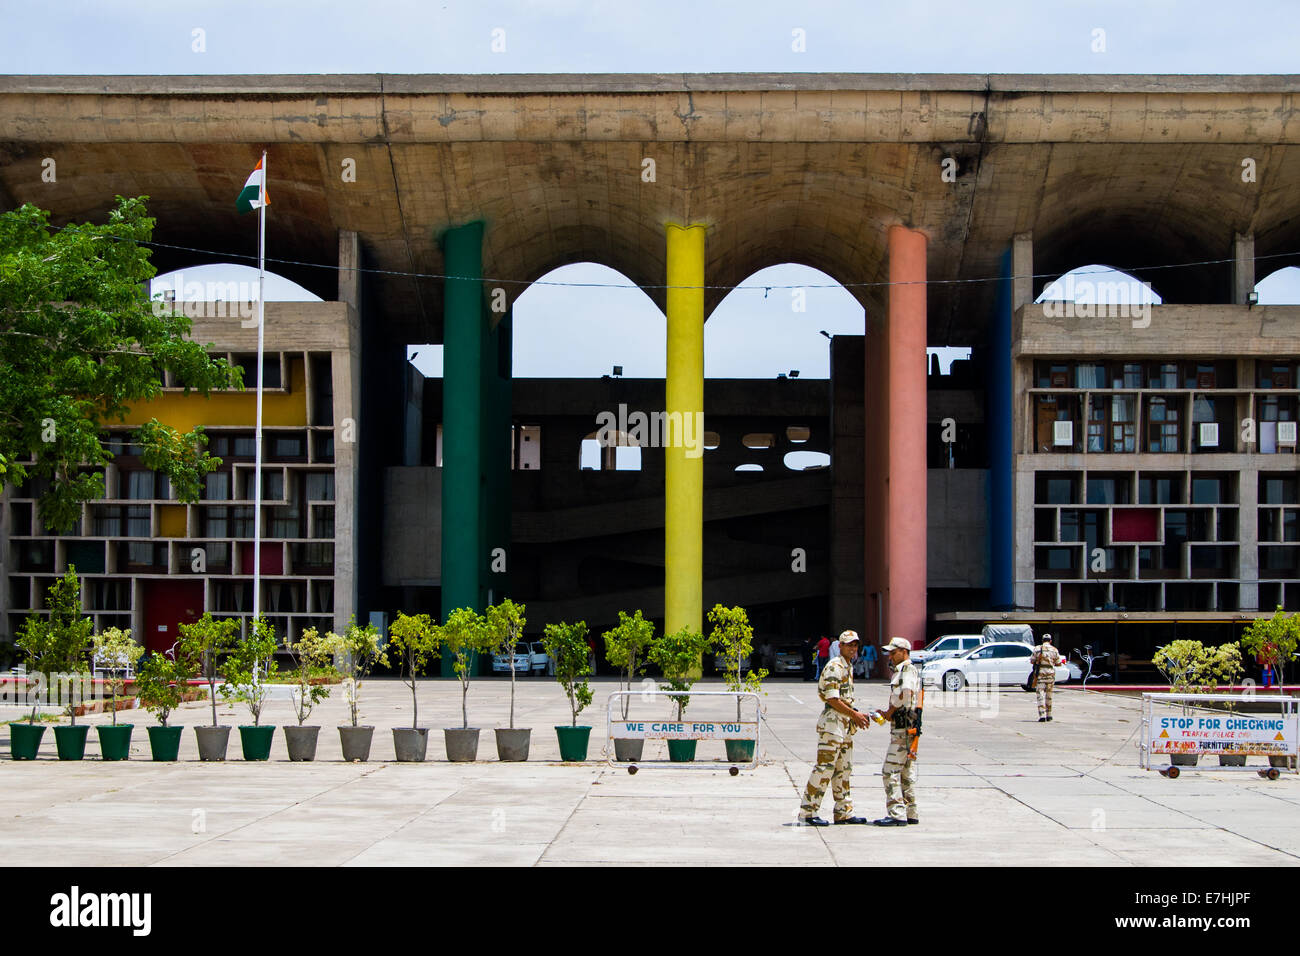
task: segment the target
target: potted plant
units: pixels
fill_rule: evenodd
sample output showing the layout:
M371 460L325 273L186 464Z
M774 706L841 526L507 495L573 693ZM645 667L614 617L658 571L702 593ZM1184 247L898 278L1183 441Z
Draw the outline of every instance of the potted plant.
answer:
M717 604L708 612L708 622L714 626L709 638L724 658L724 680L729 691L762 693L762 681L769 673L764 669L749 669L742 678L742 671L753 651L752 643L753 631L744 608L738 606L729 608ZM756 741L748 739L725 739L727 760L736 763L746 763L753 760ZM736 699L736 723L742 720L740 699Z
M118 725L116 717L118 697L126 684L126 671L133 670L146 648L132 639L130 629L124 630L112 626L103 632L92 636L94 658L107 666L110 676L105 680L112 692L112 724L108 726L100 725L96 727L103 760L123 760L129 758L131 736L134 724Z
M138 672L136 680L136 690L140 703L158 719L160 725L147 727L153 761L177 761L183 726L168 726L167 721L170 714L182 701L188 686L188 681L194 672L193 663L182 656L177 659L170 654L154 653L147 657Z
M646 652L654 640L654 623L643 618L642 613L639 609L630 616L620 610L618 626L602 634L605 643L608 661L620 670L620 690L630 691L632 682L637 675L644 672ZM621 762L636 762L642 759L644 738L616 738L614 742L616 759ZM630 699L627 695L622 700L622 717L624 721L628 720Z
M1221 645L1211 646L1204 649L1201 666L1197 676L1203 691L1213 693L1220 684L1226 684L1230 687L1243 671L1239 646L1235 641ZM1219 766L1244 766L1247 761L1247 754L1218 754ZM1228 710L1232 710L1233 705L1230 701L1226 706Z
M555 677L565 689L571 708L571 726L555 726L562 761L581 761L586 759L591 731L590 725L580 726L576 723L577 715L593 701L593 695L586 678L590 673L590 648L587 642L587 625L583 620L572 624L562 623L545 625L543 644L548 655L554 662Z
M1239 644L1244 650L1258 659L1262 665L1271 667L1277 676L1277 687L1279 696L1284 695L1284 666L1296 657L1297 645L1300 634L1300 614L1286 615L1279 605L1271 618L1254 620L1244 631ZM1281 768L1295 768L1295 758L1290 756L1269 756L1270 766Z
M467 708L467 693L478 653L490 653L493 638L483 617L468 607L453 610L441 630L441 637L454 657L453 668L461 683L462 695L462 728L444 728L446 752L449 760L457 762L471 762L476 759L479 733L479 729L468 727Z
M1209 658L1202 641L1182 639L1157 648L1151 661L1169 683L1173 693L1184 694L1200 693L1217 686L1207 666ZM1199 754L1171 754L1172 765L1191 766L1197 765ZM1181 709L1184 717L1192 711L1187 703L1183 703Z
M16 643L29 655L29 673L40 673L47 696L53 688L56 674L64 678L70 691L64 710L70 716L70 725L53 728L59 760L83 760L89 726L76 726L76 708L81 677L87 671L85 659L93 631L93 620L81 614L80 589L74 565L69 567L64 576L53 583L48 590L50 611L48 620L32 614L24 623ZM11 751L32 754L27 759L33 759L43 731L34 733L36 710L35 703L28 726L15 733L11 724Z
M514 728L516 665L515 647L522 635L526 622L525 613L526 607L507 598L497 605L489 605L486 610L486 625L494 652L505 655L510 664L510 704L508 728L496 728L495 732L499 761L526 761L529 753L531 728Z
M361 626L352 618L344 635L327 634L327 639L331 640L335 656L334 668L343 676L343 687L350 714L351 724L338 727L344 761L352 762L368 760L374 729L373 725L359 725L358 703L360 685L377 664L388 664L387 658L380 646L378 629L371 623Z
M283 726L290 761L312 761L315 757L320 726L303 726L313 708L330 694L328 684L313 681L322 670L330 669L336 641L335 635L319 636L316 627L304 628L298 642L287 642L286 647L293 663L294 691L293 700L297 725Z
M178 625L181 636L176 656L178 661L184 659L193 663L202 679L207 683L212 715L212 725L194 727L200 761L224 761L226 757L230 727L217 724L216 702L218 681L223 679L224 656L230 652L238 640L239 620L234 618L214 619L210 612L206 612L198 622Z
M682 721L689 702L688 692L700 674L701 659L711 646L711 639L684 627L673 633L664 635L654 642L649 652L649 660L661 668L664 679L660 689L678 692L668 696L676 708L676 721ZM668 740L669 759L676 762L691 762L695 757L697 740Z
M418 727L417 678L431 659L438 657L438 630L427 614L408 615L398 611L396 619L388 628L389 646L393 651L400 678L412 690L413 716L412 726L408 728L392 728L396 758L400 762L421 762L426 757L428 729Z
M279 671L274 656L278 646L275 631L264 616L255 621L250 636L236 643L225 659L224 680L220 690L223 698L237 700L246 704L253 720L253 725L239 725L242 755L246 761L265 761L269 759L275 726L260 726L260 715L270 692L270 682Z

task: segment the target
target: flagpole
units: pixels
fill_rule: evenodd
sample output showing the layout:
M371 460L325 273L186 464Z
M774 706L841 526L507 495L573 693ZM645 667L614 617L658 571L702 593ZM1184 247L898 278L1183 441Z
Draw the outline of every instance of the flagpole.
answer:
M265 232L267 185L267 154L264 150L261 163L262 175L260 188L258 257L259 261L258 302L258 331L254 481L255 485L254 523L253 622L254 634L260 617L260 571L263 437L262 433L263 411L264 317ZM258 667L254 667L254 682L258 680Z

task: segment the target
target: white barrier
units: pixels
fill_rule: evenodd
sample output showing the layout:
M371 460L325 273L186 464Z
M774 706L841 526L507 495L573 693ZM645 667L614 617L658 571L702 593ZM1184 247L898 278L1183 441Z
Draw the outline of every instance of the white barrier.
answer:
M640 767L669 767L685 769L716 769L725 765L734 777L741 768L753 769L759 760L761 706L758 695L752 692L708 691L683 692L659 689L611 692L607 704L607 759L609 766L628 769L634 775ZM724 700L734 702L739 719L709 717L646 717L643 713L632 717L630 705L639 698L642 703L651 703L663 697L663 703L671 705L675 697L688 696L694 702L702 698L709 703ZM646 760L642 752L646 741L726 741L726 759ZM747 703L752 705L752 718L746 713Z
M1300 746L1300 718L1297 714L1298 698L1259 695L1143 693L1140 737L1140 767L1153 770L1153 756L1171 756L1170 766L1159 772L1175 779L1181 770L1172 761L1173 756L1258 756L1284 759L1284 767L1271 766L1267 771L1258 768L1212 766L1214 770L1253 769L1274 780L1280 770L1296 773ZM1196 705L1208 703L1258 706L1265 703L1269 711L1259 713L1222 709L1196 709ZM1169 713L1156 714L1155 705L1166 705L1172 709ZM1182 765L1203 769L1198 763ZM1278 712L1271 712L1273 703L1278 705Z

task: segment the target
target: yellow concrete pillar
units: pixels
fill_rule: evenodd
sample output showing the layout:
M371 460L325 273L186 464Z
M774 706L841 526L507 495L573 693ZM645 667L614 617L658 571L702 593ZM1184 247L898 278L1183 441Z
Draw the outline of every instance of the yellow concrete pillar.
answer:
M682 226L670 223L666 227L667 295L666 406L665 465L665 634L687 627L697 632L702 631L703 409L704 357L703 353L705 230L703 225Z

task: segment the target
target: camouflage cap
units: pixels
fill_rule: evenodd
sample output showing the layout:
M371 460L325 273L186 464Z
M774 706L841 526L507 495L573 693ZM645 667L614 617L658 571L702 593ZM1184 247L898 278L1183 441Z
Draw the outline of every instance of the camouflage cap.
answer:
M883 645L883 649L887 652L896 649L907 651L911 652L912 648L911 643L905 639L900 637L893 637L887 644Z
M844 631L838 636L838 640L841 644L857 642L859 640L859 636L856 631L849 629Z

